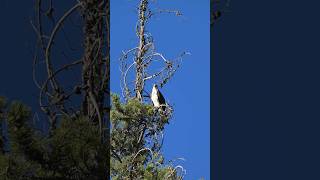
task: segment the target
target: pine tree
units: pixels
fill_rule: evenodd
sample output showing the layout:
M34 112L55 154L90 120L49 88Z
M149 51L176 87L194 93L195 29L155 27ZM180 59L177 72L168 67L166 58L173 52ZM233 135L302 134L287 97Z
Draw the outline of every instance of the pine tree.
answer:
M18 101L8 102L4 98L0 98L0 128L1 132L0 141L0 179L18 180L23 179L105 179L109 178L110 163L109 136L108 129L110 105L108 104L109 96L109 0L82 0L78 1L62 15L55 14L54 8L63 8L54 6L53 0L36 0L35 5L36 15L32 25L37 36L37 48L35 52L33 67L34 81L40 92L39 97L39 105L44 114L40 118L41 124L49 120L49 129L37 129L37 124L32 123L34 117L30 108ZM61 59L54 55L54 48L59 42L59 35L71 24L66 21L73 15L80 15L82 26L82 56L79 60L61 65ZM62 74L72 68L74 73L79 73L80 82L63 82L63 78L68 79L68 75Z
M136 47L124 52L120 60L120 65L122 73L121 79L123 99L123 102L118 94L112 94L111 127L111 175L112 179L139 179L160 180L165 179L172 180L183 179L185 172L184 167L170 163L166 163L165 158L161 151L163 142L165 125L169 123L173 113L173 109L168 103L165 111L161 111L153 106L148 99L149 96L145 94L145 87L153 80L162 87L169 81L179 67L183 56L188 53L184 52L174 60L169 60L163 55L156 51L152 36L146 29L149 21L156 13L173 13L178 16L183 15L178 11L166 10L156 11L151 8L148 0L140 0L138 7L138 21L136 29L137 30L138 44ZM162 70L158 71L150 67L150 64L162 62ZM135 81L133 85L128 84L129 81ZM134 62L129 62L131 58Z
M189 53L184 52L174 60L168 60L160 53L155 51L155 46L150 35L146 35L147 20L151 18L155 12L150 11L147 0L141 0L139 6L137 33L139 40L137 48L125 52L121 59L123 92L125 100L121 101L120 95L112 94L112 112L108 104L110 95L109 90L109 65L110 61L109 52L109 0L81 0L63 14L58 20L54 21L53 0L36 0L36 17L32 24L37 35L37 49L34 60L34 81L40 92L39 97L39 105L45 116L40 116L40 121L49 120L49 129L39 130L32 121L34 117L30 108L22 103L17 101L8 102L5 98L0 97L0 179L95 179L106 179L110 176L114 179L182 179L185 172L182 166L166 162L161 150L163 141L163 134L165 126L172 119L173 109L168 103L165 111L160 111L152 106L144 96L145 87L152 79L163 88L180 66L182 56ZM53 47L58 41L57 34L65 28L66 19L76 12L80 13L83 22L83 55L81 59L67 64L58 64L53 53ZM81 82L71 85L62 82L60 74L77 66L81 66L75 71L81 74ZM155 72L148 68L158 57L163 64L163 70ZM133 66L135 70L135 84L131 88L127 83L127 74ZM40 61L44 62L45 74L36 75L36 70ZM128 66L127 56L131 53L135 56L134 62ZM54 25L52 29L42 27L48 25L44 20L52 21ZM180 11L160 11L159 13L168 12L181 16ZM38 77L46 78L41 81ZM112 124L109 125L109 116ZM109 126L112 127L109 135ZM66 74L61 76L66 78Z

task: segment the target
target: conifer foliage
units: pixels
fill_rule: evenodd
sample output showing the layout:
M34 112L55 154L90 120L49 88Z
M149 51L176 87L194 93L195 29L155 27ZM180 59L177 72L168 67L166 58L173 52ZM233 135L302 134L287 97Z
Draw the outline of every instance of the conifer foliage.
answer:
M2 115L1 124L8 123L8 130L3 132L7 132L7 134L3 133L1 137L2 142L6 142L7 148L2 144L1 148L2 152L0 155L0 179L64 179L104 179L108 177L108 149L105 144L100 143L99 128L91 122L85 117L80 117L77 119L70 119L66 118L62 120L60 125L49 138L41 132L36 130L31 124L31 112L28 107L19 102L13 102L7 107L4 98L0 98L1 105L1 111Z

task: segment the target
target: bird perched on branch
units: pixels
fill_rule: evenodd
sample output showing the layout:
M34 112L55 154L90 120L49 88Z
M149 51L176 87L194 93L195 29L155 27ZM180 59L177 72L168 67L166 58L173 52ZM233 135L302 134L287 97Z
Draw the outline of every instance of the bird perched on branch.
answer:
M162 94L159 90L157 85L155 84L154 83L151 94L151 99L153 104L155 108L160 108L160 106L162 110L165 111L166 105L165 99Z

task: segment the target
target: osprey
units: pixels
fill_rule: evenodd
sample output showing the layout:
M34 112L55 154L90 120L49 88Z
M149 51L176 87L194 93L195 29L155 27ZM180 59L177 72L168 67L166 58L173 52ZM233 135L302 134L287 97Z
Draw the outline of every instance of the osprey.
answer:
M154 107L158 108L162 107L160 108L164 111L166 107L165 99L164 98L160 91L158 90L158 86L155 84L154 83L151 94L151 99L154 106Z

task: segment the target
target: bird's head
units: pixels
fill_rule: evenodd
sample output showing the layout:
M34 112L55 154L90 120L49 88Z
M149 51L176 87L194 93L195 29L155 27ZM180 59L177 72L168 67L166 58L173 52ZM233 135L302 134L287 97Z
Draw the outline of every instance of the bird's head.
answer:
M154 84L153 87L154 88L158 89L158 88L157 84Z

